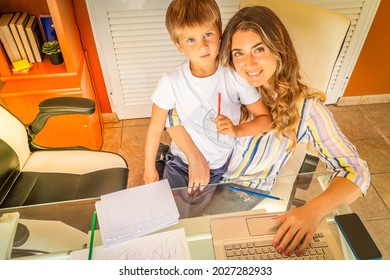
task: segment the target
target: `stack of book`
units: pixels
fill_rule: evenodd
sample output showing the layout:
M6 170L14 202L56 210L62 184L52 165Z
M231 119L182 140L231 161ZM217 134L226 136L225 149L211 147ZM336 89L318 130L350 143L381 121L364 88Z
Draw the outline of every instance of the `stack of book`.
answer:
M43 44L43 37L38 24L36 16L30 15L26 12L19 12L15 13L6 13L1 15L0 20L0 38L10 62L15 62L27 59L29 63L42 62L43 54L41 48Z

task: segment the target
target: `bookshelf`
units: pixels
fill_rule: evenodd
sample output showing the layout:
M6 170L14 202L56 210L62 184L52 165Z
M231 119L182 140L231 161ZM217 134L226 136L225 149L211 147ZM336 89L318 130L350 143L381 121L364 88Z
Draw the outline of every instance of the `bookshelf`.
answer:
M57 65L52 65L45 54L43 61L34 64L27 74L13 74L12 65L8 59L4 48L0 45L0 80L3 84L0 90L0 98L7 108L23 122L28 123L32 121L38 111L38 104L47 98L63 96L77 96L90 98L96 101L95 95L80 38L80 34L76 24L72 0L21 0L17 1L9 0L2 0L0 4L0 9L3 13L24 11L36 16L43 15L50 15L53 22L64 59L64 63ZM57 117L50 120L36 139L37 144L48 146L83 146L93 149L99 149L102 144L102 123L98 108L93 115L70 115Z

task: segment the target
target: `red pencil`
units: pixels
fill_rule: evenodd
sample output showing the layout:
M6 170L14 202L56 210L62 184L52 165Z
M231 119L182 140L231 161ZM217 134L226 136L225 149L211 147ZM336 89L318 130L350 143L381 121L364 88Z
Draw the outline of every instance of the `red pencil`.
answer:
M222 93L218 92L218 115L220 115L221 105L221 94Z

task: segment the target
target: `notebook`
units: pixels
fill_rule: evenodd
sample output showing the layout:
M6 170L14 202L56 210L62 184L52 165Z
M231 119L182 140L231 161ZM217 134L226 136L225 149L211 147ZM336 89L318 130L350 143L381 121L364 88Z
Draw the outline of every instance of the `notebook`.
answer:
M296 256L294 251L290 256L283 254L279 254L272 245L274 237L279 226L270 219L281 213L273 214L250 214L221 217L210 219L210 226L215 256L216 260L250 260L254 259L269 260L297 259L308 260L322 260L343 259L343 255L334 237L331 232L328 224L324 220L320 225L309 247L303 252L301 256Z

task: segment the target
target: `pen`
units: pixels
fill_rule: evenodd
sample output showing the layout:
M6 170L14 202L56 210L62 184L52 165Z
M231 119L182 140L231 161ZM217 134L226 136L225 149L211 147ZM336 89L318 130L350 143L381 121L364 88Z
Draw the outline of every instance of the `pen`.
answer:
M94 239L94 233L96 225L97 214L96 211L94 211L93 216L91 228L91 232L90 241L89 249L88 260L91 260L92 258L92 254Z
M256 195L262 197L268 198L276 200L282 200L283 202L283 199L278 197L269 195L267 194L260 193L253 191L243 189L231 186L229 186L229 190L230 189L243 192L249 194Z

